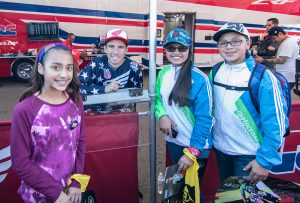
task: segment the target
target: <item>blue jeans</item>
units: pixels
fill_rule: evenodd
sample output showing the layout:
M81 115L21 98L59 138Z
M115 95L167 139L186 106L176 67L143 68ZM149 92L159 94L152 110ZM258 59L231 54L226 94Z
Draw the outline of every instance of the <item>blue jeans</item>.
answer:
M227 178L231 176L248 176L250 172L251 171L244 171L243 168L250 162L256 158L256 156L254 155L233 155L235 156L225 154L218 150L214 148L217 160L219 173L221 182L222 182Z

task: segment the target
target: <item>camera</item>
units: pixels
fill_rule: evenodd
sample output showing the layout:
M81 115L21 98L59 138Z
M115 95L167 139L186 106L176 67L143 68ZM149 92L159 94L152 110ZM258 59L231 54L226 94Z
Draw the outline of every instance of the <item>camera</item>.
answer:
M276 50L269 50L268 48L271 44L272 43L272 39L270 38L265 39L262 41L261 42L259 36L253 36L255 37L250 37L252 42L249 52L252 56L257 56L255 55L262 56L271 57L276 55Z
M276 56L276 50L261 49L257 48L259 49L250 49L249 52L252 56L257 56L255 55L262 56L266 56L270 57L272 56Z

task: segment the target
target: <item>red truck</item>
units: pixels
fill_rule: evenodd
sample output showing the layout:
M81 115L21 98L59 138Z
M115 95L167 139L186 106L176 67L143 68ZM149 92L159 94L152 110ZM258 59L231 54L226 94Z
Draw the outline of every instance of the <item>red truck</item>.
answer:
M64 40L69 32L76 35L74 46L78 50L91 49L92 45L99 43L99 36L104 36L108 30L117 27L123 29L128 33L130 40L128 54L140 58L140 62L147 67L148 62L149 46L148 34L149 28L149 0L122 0L122 7L119 0L90 0L88 4L84 0L65 1L67 0L56 1L34 0L29 1L15 0L0 1L0 77L8 77L12 76L19 81L27 81L30 77L35 59L36 52L44 45L51 42ZM162 46L165 35L176 26L186 29L191 33L194 42L193 51L195 65L201 67L211 67L221 60L215 43L212 39L212 35L226 22L232 22L243 23L247 28L252 36L262 34L266 31L265 23L268 18L277 17L280 23L290 35L298 38L300 43L300 0L242 0L238 1L216 0L157 0L157 37L156 62L158 66L162 65L165 57ZM89 55L88 60L94 56ZM88 61L84 61L83 67Z

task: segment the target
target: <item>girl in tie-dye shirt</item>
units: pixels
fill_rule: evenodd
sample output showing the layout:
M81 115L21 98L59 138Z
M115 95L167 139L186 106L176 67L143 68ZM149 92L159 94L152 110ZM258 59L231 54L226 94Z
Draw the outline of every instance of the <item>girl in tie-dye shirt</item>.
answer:
M21 185L18 191L25 203L46 202L55 202L59 203L80 202L81 198L80 186L78 182L73 181L70 186L66 188L68 179L74 174L82 174L84 166L85 142L85 138L83 126L83 111L82 104L79 93L79 81L77 80L72 55L69 49L62 44L58 43L53 43L41 49L38 56L34 71L34 75L32 79L32 85L22 96L19 103L14 110L11 129L11 150L12 168L21 179Z

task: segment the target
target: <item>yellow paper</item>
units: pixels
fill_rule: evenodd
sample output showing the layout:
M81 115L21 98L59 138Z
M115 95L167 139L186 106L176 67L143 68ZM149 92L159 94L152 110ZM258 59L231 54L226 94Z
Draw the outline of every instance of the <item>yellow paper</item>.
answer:
M77 181L80 185L80 188L81 192L85 192L86 189L90 179L90 176L89 175L79 174L73 174L68 181L67 189L69 187L72 182L73 179Z
M185 148L183 151L185 155L187 155L192 161L193 159L193 165L189 167L186 171L185 179L185 183L183 199L183 203L187 202L191 202L200 203L200 190L198 174L199 165L197 161L195 156L194 156Z

